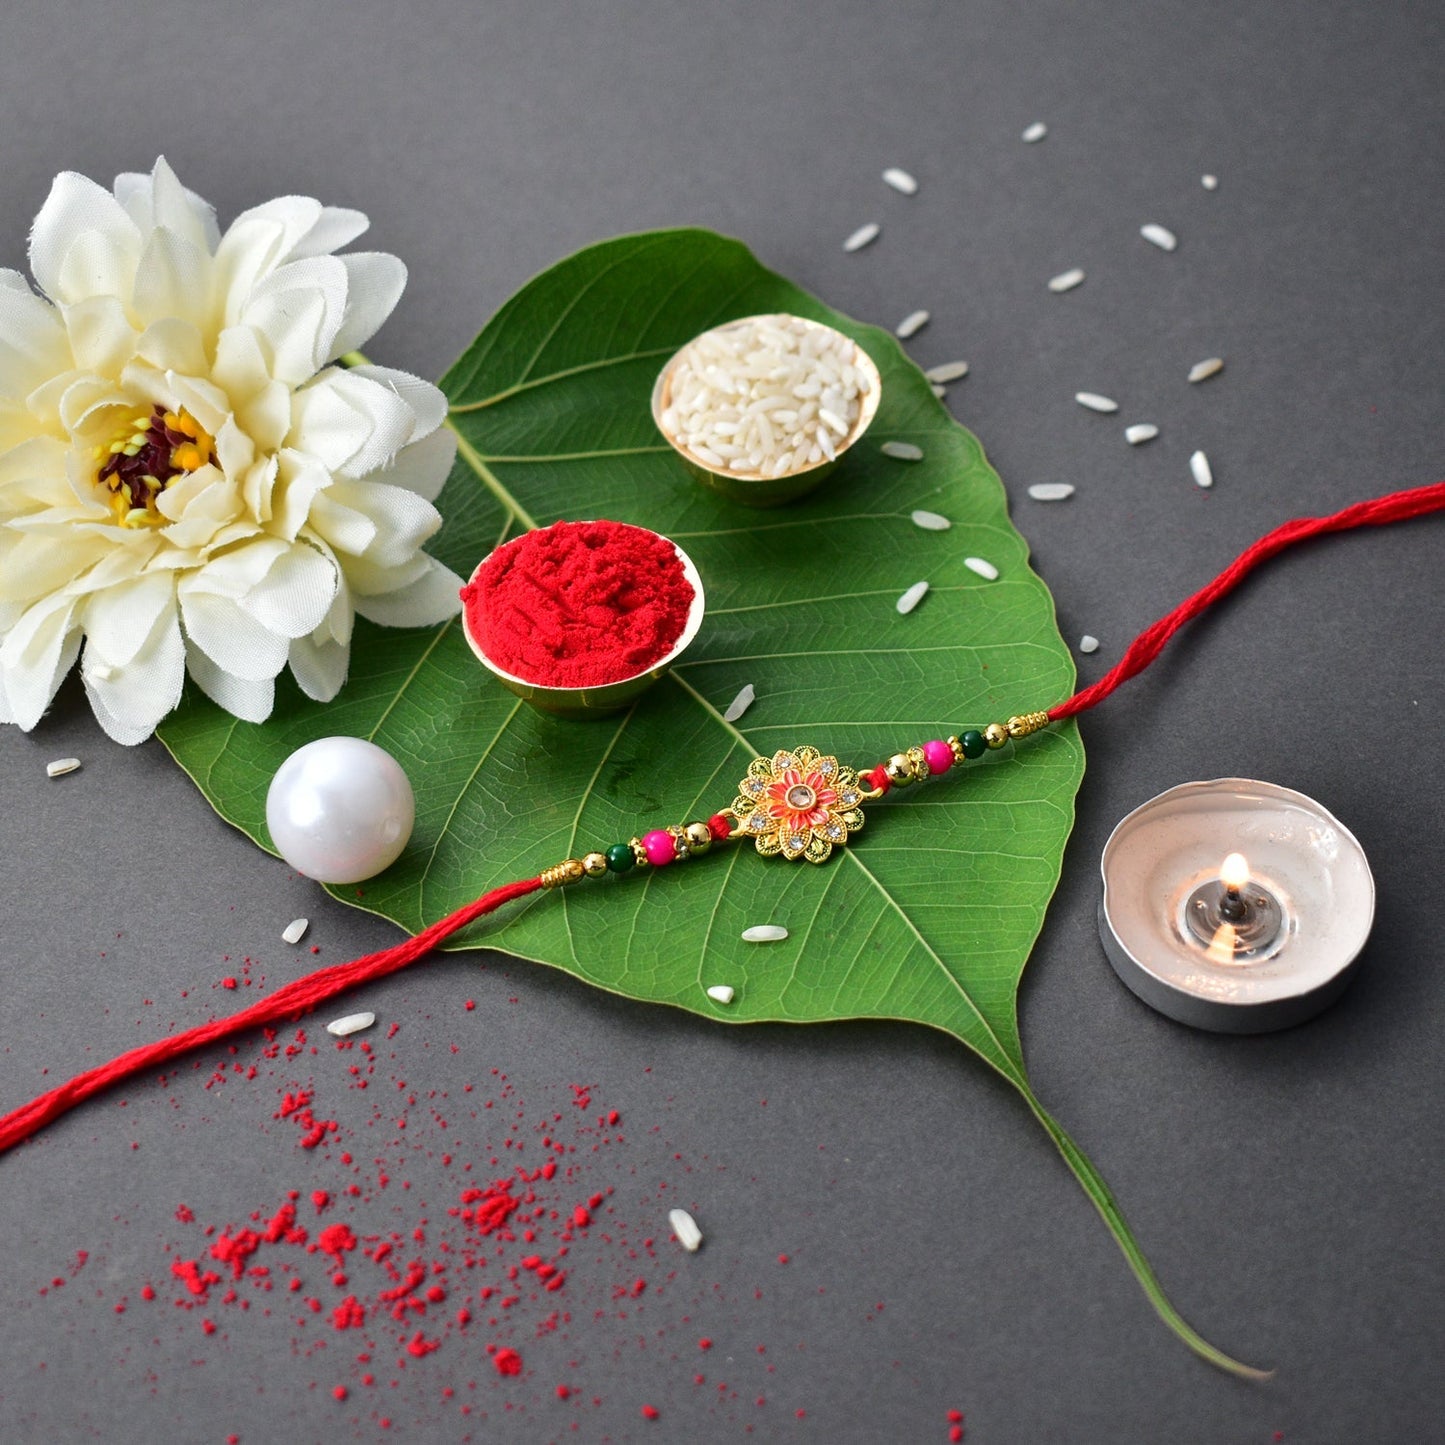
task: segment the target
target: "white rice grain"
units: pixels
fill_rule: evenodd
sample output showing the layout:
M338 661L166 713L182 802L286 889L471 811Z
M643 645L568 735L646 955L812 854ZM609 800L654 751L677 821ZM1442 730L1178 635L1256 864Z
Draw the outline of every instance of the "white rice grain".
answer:
M1140 229L1141 236L1155 246L1167 252L1172 252L1177 248L1178 242L1177 236L1167 228L1157 223L1151 222L1143 225Z
M673 1232L677 1238L680 1245L688 1252L696 1252L703 1241L701 1230L692 1216L687 1211L680 1208L674 1208L669 1211L668 1220Z
M927 369L924 374L928 381L939 384L945 384L965 377L969 370L968 363L964 361L954 361L936 365Z
M742 717L755 700L756 695L753 683L748 683L742 687L728 707L723 715L723 720L730 723L736 721Z
M735 996L735 990L729 985L715 985L707 988L706 992L709 998L721 1004L730 1004Z
M891 440L882 444L880 449L883 454L898 460L914 462L921 461L924 455L921 448L914 444L901 441Z
M1200 488L1210 488L1213 484L1212 470L1206 454L1203 450L1197 450L1191 454L1189 462L1191 472L1194 480Z
M1023 132L1021 138L1023 142L1032 144L1044 139L1048 133L1046 124L1041 121L1036 121L1028 126Z
M918 606L928 591L930 584L926 581L919 581L908 588L898 599L896 603L896 609L901 616L910 613Z
M1100 644L1097 638L1086 633L1080 640L1078 645L1080 653L1090 654L1096 651Z
M751 943L758 943L779 942L785 940L789 935L787 928L779 925L765 924L753 926L743 931L741 935L742 940Z
M345 1016L332 1021L326 1026L328 1033L338 1037L344 1037L372 1026L375 1022L374 1012L365 1011Z
M53 778L65 775L79 769L81 765L79 758L60 758L49 762L46 767L47 776Z
M930 319L930 313L926 310L920 309L912 312L899 323L895 330L895 334L901 339L909 339L925 326Z
M1027 490L1030 497L1036 501L1050 502L1066 500L1074 494L1075 488L1072 484L1064 483L1042 483L1030 485Z
M1103 395L1089 392L1080 392L1075 394L1075 399L1078 404L1097 413L1106 414L1116 413L1119 409L1119 404L1113 399Z
M1085 272L1078 267L1059 274L1050 279L1047 284L1050 291L1059 294L1072 290L1081 284L1085 279Z
M965 557L964 564L967 568L985 580L994 581L999 577L999 572L996 566L984 559L976 557Z
M1219 181L1216 175L1206 173L1201 178L1201 183L1204 189L1212 191L1218 189Z
M1197 383L1210 378L1222 371L1224 364L1222 358L1214 357L1195 364L1191 369L1188 375L1188 382Z
M924 530L935 531L941 531L948 530L952 525L951 520L945 516L934 512L922 509L912 511L911 519L915 525Z
M886 184L902 194L911 196L918 191L918 182L913 175L899 167L889 167L883 171L882 178Z
M1135 424L1125 428L1125 437L1130 445L1138 445L1156 438L1159 434L1159 428L1153 424Z
M873 242L881 232L881 226L874 222L869 222L852 232L845 240L843 244L844 251L851 253L859 250Z
M947 394L947 390L944 386L936 384L931 384L930 389L935 397L941 400L945 398Z
M309 926L308 918L301 917L294 920L286 926L281 935L284 942L288 944L297 944L305 934Z

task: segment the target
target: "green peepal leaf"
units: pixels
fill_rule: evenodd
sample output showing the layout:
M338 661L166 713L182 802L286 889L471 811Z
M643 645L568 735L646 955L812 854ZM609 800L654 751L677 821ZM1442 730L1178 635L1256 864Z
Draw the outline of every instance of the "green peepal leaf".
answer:
M421 632L357 625L349 682L333 704L316 705L285 684L267 724L241 724L193 691L159 734L222 816L267 848L263 801L272 773L293 749L319 736L349 733L374 740L401 761L417 792L416 832L398 864L365 886L363 906L415 932L491 888L655 827L705 818L731 802L752 758L807 744L862 769L907 746L1049 704L1069 694L1075 674L1048 595L1008 517L1005 495L976 438L951 419L891 335L841 316L761 265L740 243L703 230L634 235L588 248L540 275L506 304L444 379L460 454L439 506L447 522L430 550L463 577L501 540L560 519L606 518L645 525L674 538L695 560L706 588L707 619L683 662L625 715L577 723L539 715L501 688L470 654L458 620ZM868 806L865 828L823 866L760 858L748 843L721 846L688 864L613 876L534 896L476 924L450 946L498 948L634 999L673 1005L728 1023L879 1017L920 1022L957 1036L1019 1091L1085 1187L1162 1317L1197 1351L1223 1368L1246 1371L1196 1335L1167 1302L1099 1175L1031 1093L1015 1011L1018 983L1058 877L1085 760L1073 724L1049 730ZM779 310L821 320L858 339L881 369L882 404L870 431L816 493L778 511L747 510L700 488L654 429L648 402L662 363L698 332L732 318ZM739 936L759 922L785 925L787 940L758 948ZM917 610L900 616L894 602L920 579L930 588ZM897 461L879 450L888 439L917 444L922 461ZM949 517L951 530L923 531L910 520L919 507ZM722 713L749 682L757 699L735 724ZM965 566L967 556L991 561L1000 577L988 582ZM731 1005L714 1004L704 990L720 982L737 990Z

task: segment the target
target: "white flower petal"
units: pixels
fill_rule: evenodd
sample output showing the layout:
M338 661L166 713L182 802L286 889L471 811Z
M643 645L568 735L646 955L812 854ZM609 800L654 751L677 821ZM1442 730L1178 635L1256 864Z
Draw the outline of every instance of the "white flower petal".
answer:
M176 613L175 576L165 573L150 573L88 596L81 610L80 619L86 636L85 665L97 672L101 664L116 668L125 667L137 658L149 643L162 613Z
M369 474L377 481L412 491L427 501L434 502L445 484L453 466L457 448L457 437L449 428L432 432L402 449L391 466Z
M307 696L318 702L327 702L333 699L346 679L349 663L349 646L337 642L328 637L318 641L314 635L295 639L291 644L289 660L291 670L298 684Z
M119 372L134 355L136 344L136 333L129 320L123 302L117 297L99 295L63 308L63 321L73 359L53 368L51 374L70 366L108 376ZM0 326L6 335L12 334L10 328L1 317Z
M229 599L200 591L188 585L190 579L183 579L177 588L182 618L192 655L198 648L220 669L242 680L257 681L273 678L286 662L290 639L279 637Z
M111 549L109 543L98 537L59 537L51 533L31 533L9 528L0 537L0 600L28 603L69 584Z
M445 395L437 386L405 371L374 365L352 367L347 374L373 381L397 394L416 414L416 426L410 439L416 440L438 429L446 418L448 407Z
M369 479L354 481L342 479L325 495L325 501L357 511L373 523L374 540L364 548L368 559L382 566L394 566L404 563L440 528L442 519L433 505L409 490L387 485Z
M159 609L132 657L119 666L96 650L93 637L87 643L81 667L82 679L96 717L109 736L123 745L136 745L150 736L159 722L179 704L184 682L184 645L173 604ZM91 605L124 608L123 594L109 593ZM112 634L123 624L123 619L111 619L105 625Z
M124 173L116 177L114 188L115 196L142 234L162 226L208 253L213 253L220 238L214 208L200 196L183 187L163 156L156 161L152 174Z
M407 584L383 592L356 598L356 611L369 620L385 626L414 627L435 624L455 615L461 611L460 591L463 581L432 557L422 554L418 560L425 564L421 574ZM348 581L351 570L348 566Z
M73 172L62 172L56 179L31 231L29 251L31 271L44 291L56 301L79 301L86 293L62 294L61 270L73 245L82 234L93 233L108 241L116 255L129 258L132 270L140 249L140 232L113 195L89 179Z
M416 425L416 414L401 396L390 388L349 372L331 370L297 393L293 404L293 426L288 443L317 457L332 470L357 478L388 464L411 437Z
M139 251L119 248L109 234L95 230L83 232L73 240L61 263L55 300L64 305L98 295L110 295L128 300L132 290Z
M61 316L46 300L33 294L18 273L0 270L0 387L0 393L20 402L57 372L74 365Z
M205 591L237 601L241 599L265 577L281 556L289 550L290 544L275 537L258 535L244 546L238 547L210 560L204 570L190 579L187 585L192 589Z
M294 242L288 259L296 259L335 252L369 230L370 221L364 213L353 209L322 206L319 215L304 235Z
M241 679L226 672L195 648L189 648L186 655L186 670L204 693L225 710L245 721L260 723L268 719L274 704L274 678L255 680Z
M303 636L314 631L327 615L337 591L339 570L335 562L314 548L298 542L281 554L262 580L239 600L239 606L269 630L288 639Z
M366 343L387 320L403 293L407 279L407 269L396 256L380 252L357 252L336 258L345 266L348 281L344 321L331 341L325 360L329 361Z
M74 620L75 600L62 593L46 597L28 609L9 631L0 650L0 667L11 718L25 731L32 729L46 710L80 649L81 633Z
M318 494L333 484L333 474L318 459L287 447L278 456L278 480L272 494L273 513L271 531L288 540L294 540L301 531Z
M319 256L292 262L270 273L253 288L238 320L257 329L271 348L273 373L280 379L296 386L312 376L331 354L332 343L341 328L346 312L348 279L346 267L337 257Z
M320 536L336 552L359 556L364 555L377 537L377 526L368 516L350 507L338 504L327 491L318 495L311 502L308 517L308 531Z
M152 323L135 342L136 355L162 373L175 372L192 376L202 375L208 368L206 346L201 329L193 322L175 317L166 317ZM154 388L155 398L164 404L170 389L162 378L158 378Z
M169 318L180 318L207 330L211 329L211 257L205 249L165 228L150 232L135 272L131 299L134 312L143 323Z

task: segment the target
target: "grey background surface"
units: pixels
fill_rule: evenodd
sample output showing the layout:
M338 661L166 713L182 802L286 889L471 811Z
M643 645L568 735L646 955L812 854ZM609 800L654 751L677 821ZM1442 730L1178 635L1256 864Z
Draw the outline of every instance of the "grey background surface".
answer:
M1016 1100L957 1045L919 1028L866 1024L734 1031L602 995L533 965L449 956L367 993L391 1038L374 1087L421 1094L408 1170L417 1199L450 1197L425 1102L506 1073L531 1130L587 1082L627 1135L586 1164L638 1246L675 1196L695 1206L710 1239L698 1257L643 1259L654 1288L624 1310L610 1290L639 1266L597 1247L576 1273L564 1328L535 1338L536 1306L512 1331L527 1373L500 1381L474 1333L364 1389L345 1341L296 1326L296 1304L215 1309L216 1336L174 1304L168 1253L199 1237L173 1217L184 1200L202 1223L241 1222L291 1189L335 1188L335 1173L275 1121L280 1065L207 1089L212 1067L261 1058L254 1043L99 1102L0 1163L0 1436L15 1441L462 1439L938 1441L960 1408L972 1442L1364 1442L1438 1439L1445 1310L1441 1233L1441 813L1445 795L1442 524L1430 520L1319 544L1280 560L1082 727L1090 761L1062 882L1022 987L1022 1031L1037 1091L1100 1164L1172 1297L1208 1338L1279 1375L1250 1386L1205 1367L1159 1325L1082 1193ZM412 282L371 354L433 378L528 276L586 242L631 229L696 222L740 236L769 264L851 314L889 326L920 305L934 318L909 349L924 364L965 356L973 370L949 404L990 450L1070 639L1101 638L1081 677L1098 677L1137 631L1279 520L1441 477L1441 9L1436 5L1192 3L635 3L189 4L13 0L0 23L0 262L23 267L26 230L57 169L108 179L164 154L227 218L266 197L296 191L369 212L372 244L405 259ZM278 941L285 921L306 913L325 962L386 945L394 929L332 902L219 822L157 744L125 751L103 738L73 686L31 737L0 729L0 1105L235 999L216 985L243 957L277 980L317 960ZM1236 1041L1189 1032L1151 1013L1117 982L1095 936L1098 853L1119 816L1174 782L1237 772L1316 796L1359 835L1377 871L1379 918L1357 982L1330 1014L1282 1035ZM1070 399L1079 388L1116 394L1163 435L1139 450ZM1063 478L1079 487L1067 506L1031 504L1026 485ZM885 225L876 246L845 256L840 240L869 218ZM1182 384L1190 363L1218 353L1229 367L1204 387ZM1215 490L1194 488L1186 458L1201 445L1214 461ZM1172 257L1138 239L1151 218L1181 235ZM877 179L893 163L921 179L910 200ZM1077 263L1090 279L1065 298L1043 282ZM367 1112L328 1095L364 1151ZM44 762L69 753L84 771L49 783ZM464 1147L486 1154L488 1125L467 1125ZM420 1212L398 1195L383 1228ZM1040 146L1018 139L1036 118L1051 128Z

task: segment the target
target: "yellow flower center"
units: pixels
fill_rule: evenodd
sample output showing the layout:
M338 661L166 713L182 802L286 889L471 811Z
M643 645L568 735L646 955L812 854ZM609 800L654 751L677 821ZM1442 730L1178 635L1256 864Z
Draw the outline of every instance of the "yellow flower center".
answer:
M155 504L160 493L177 477L186 475L216 461L214 439L186 409L168 410L155 404L150 415L133 416L114 432L111 442L95 448L94 457L98 464L96 480L107 492L107 501L119 525L129 527L158 526L167 523Z

